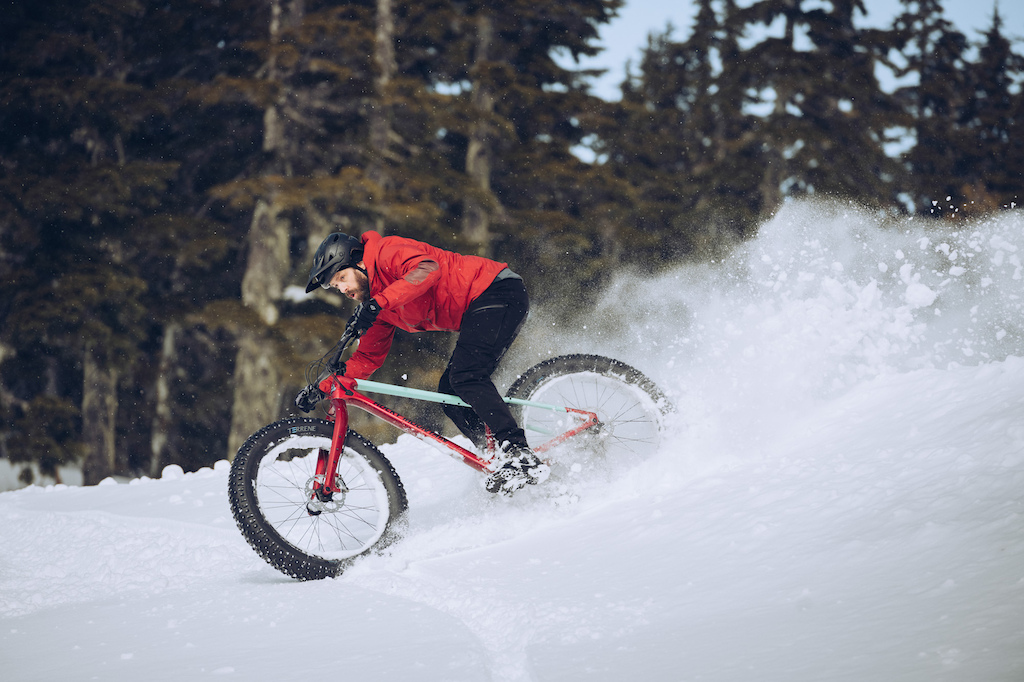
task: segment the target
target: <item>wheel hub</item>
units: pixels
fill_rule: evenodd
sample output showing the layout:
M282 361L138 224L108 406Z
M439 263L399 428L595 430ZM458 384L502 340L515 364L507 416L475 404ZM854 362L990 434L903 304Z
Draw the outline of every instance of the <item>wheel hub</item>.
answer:
M307 513L311 516L317 516L326 511L330 513L336 512L344 506L346 494L348 489L340 475L335 477L335 487L338 492L325 492L321 483L324 477L314 475L308 479L305 485L306 505Z

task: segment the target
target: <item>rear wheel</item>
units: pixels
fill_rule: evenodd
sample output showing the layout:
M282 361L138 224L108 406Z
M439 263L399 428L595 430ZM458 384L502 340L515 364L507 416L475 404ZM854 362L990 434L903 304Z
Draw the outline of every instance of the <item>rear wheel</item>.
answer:
M334 425L328 421L306 418L290 418L266 426L247 440L233 460L229 481L229 500L237 526L257 553L278 570L301 580L320 579L338 575L359 555L384 547L394 541L407 507L405 491L393 467L374 445L355 432L349 431L336 474L336 483L342 489L329 500L315 499L313 487L320 451L330 451Z
M632 460L653 454L659 448L665 415L673 409L662 391L646 376L627 364L603 356L575 354L552 358L530 368L517 379L507 392L508 397L564 406L596 413L602 426L569 440L580 450L585 450L593 458ZM568 429L567 415L535 407L519 407L521 422L531 446L535 448Z

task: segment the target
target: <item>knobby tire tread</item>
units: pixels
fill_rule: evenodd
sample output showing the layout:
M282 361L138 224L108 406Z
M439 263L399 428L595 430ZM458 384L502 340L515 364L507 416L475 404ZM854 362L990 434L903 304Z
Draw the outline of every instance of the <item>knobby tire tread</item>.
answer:
M278 570L298 580L317 580L338 576L360 555L340 560L329 560L305 554L285 541L268 523L259 509L255 493L255 471L262 453L274 443L263 443L274 434L298 425L313 425L327 431L316 435L332 437L334 425L328 421L303 417L294 417L270 424L250 436L240 448L233 462L229 476L229 501L236 524L244 537L257 554ZM397 473L391 464L370 441L354 431L348 430L345 446L364 458L380 476L388 495L389 515L387 527L380 539L364 553L382 549L398 539L405 524L405 516L408 506L406 494Z

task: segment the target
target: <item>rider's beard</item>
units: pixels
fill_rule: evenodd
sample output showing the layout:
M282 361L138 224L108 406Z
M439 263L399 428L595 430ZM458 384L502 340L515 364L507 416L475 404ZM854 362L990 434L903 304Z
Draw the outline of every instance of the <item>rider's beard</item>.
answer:
M363 302L367 301L371 298L369 287L368 278L364 276L358 280L359 284L358 301Z

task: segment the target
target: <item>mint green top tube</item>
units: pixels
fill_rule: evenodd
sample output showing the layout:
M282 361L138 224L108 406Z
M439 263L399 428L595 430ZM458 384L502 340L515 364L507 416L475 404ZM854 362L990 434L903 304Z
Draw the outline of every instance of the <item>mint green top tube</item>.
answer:
M357 390L368 392L440 403L465 407L470 407L467 403L456 396L417 389L397 386L368 380L355 380ZM513 398L503 398L506 403L537 408L558 412L567 412L566 407Z

